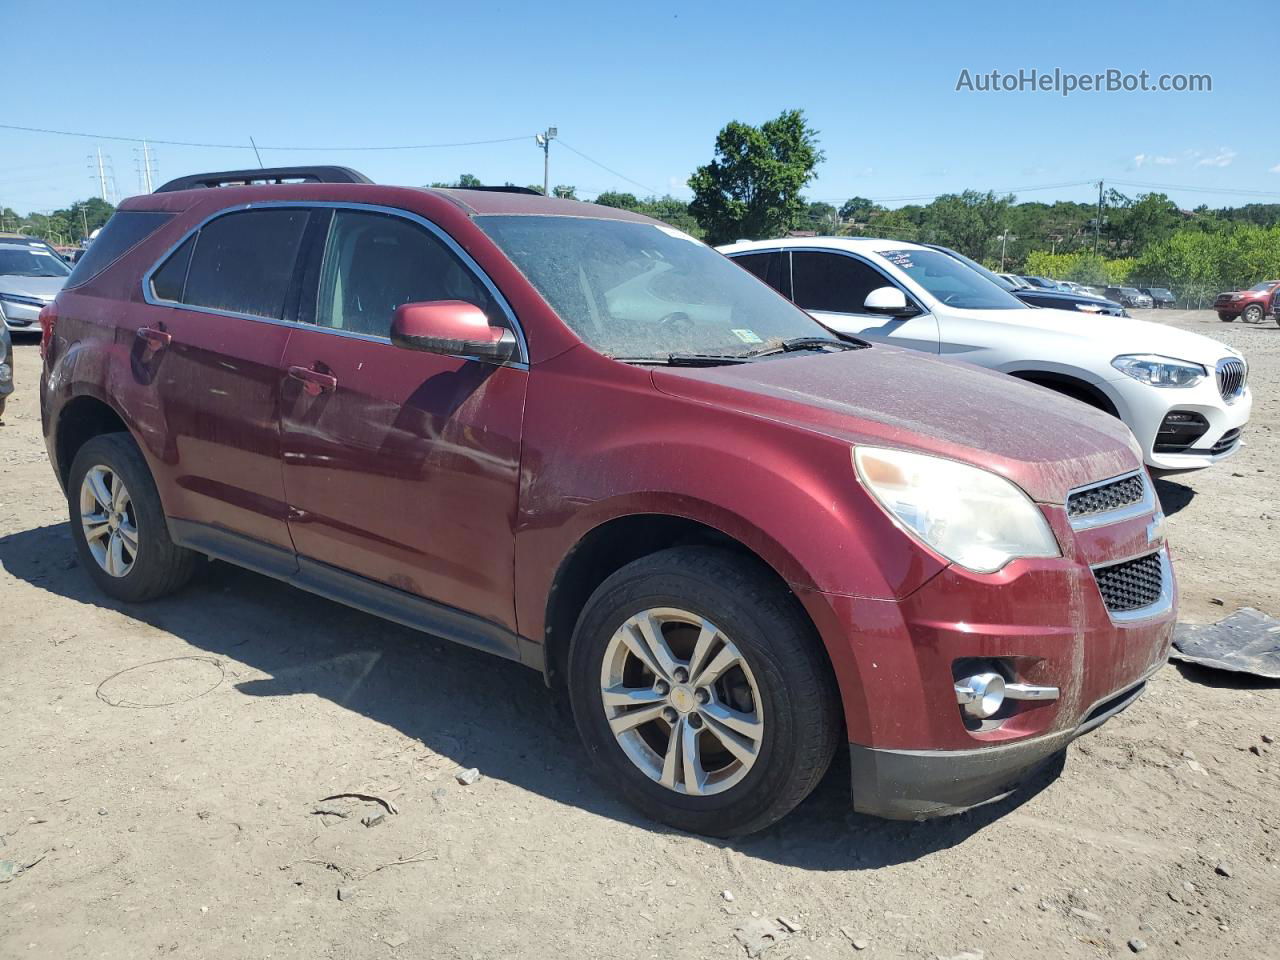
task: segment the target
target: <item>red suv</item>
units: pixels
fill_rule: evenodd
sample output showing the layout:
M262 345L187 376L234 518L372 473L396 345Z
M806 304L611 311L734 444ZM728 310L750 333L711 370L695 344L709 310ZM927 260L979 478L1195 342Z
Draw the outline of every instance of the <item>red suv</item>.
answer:
M1213 309L1217 312L1220 319L1225 322L1232 322L1238 317L1249 323L1261 323L1272 310L1271 304L1273 295L1280 289L1280 281L1265 281L1246 290L1220 293L1215 300Z
M187 178L123 203L43 317L43 426L84 570L111 596L137 602L178 590L205 556L232 562L376 614L531 666L568 695L582 740L605 778L647 814L681 828L721 836L759 829L783 816L816 786L842 743L851 751L853 806L881 816L918 819L1001 797L1080 735L1132 703L1168 655L1175 587L1153 489L1131 435L1117 419L999 373L834 336L751 274L677 229L621 210L512 190L379 187L346 168L290 168Z

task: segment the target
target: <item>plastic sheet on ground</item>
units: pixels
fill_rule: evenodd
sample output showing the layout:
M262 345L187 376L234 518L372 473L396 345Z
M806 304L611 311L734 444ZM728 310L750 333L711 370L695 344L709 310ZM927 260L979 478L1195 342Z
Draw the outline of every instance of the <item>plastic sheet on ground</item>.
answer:
M1247 606L1238 610L1216 623L1207 625L1176 624L1171 658L1212 668L1255 675L1259 677L1280 680L1280 620Z

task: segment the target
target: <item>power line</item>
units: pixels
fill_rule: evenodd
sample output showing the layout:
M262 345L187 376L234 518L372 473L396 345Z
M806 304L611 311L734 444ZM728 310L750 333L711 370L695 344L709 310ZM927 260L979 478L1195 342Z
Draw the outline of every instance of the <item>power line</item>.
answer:
M560 145L598 167L625 181L646 191L652 196L657 196L658 191L647 185L628 177L596 160L570 145L561 138L559 138Z
M1177 190L1186 192L1238 196L1253 196L1280 199L1280 193L1273 192L1211 187L1198 187L1186 185L1124 180L1115 179L1110 182L1121 185L1135 187Z
M383 151L433 149L494 144L527 140L530 135L511 137L442 143L385 145L333 146L289 146L261 145L259 149L282 151L312 151L335 152L360 151ZM184 141L114 135L107 135L5 124L0 124L0 129L103 140L215 149L253 150L252 146L246 143L234 144Z

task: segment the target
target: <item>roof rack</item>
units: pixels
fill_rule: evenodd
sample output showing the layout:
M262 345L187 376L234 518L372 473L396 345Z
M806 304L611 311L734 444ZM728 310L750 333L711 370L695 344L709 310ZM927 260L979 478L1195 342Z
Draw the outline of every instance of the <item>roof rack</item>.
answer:
M156 193L180 191L189 189L262 184L277 184L289 182L314 183L373 183L369 178L351 168L340 166L296 166L213 172L190 175L169 181L156 189Z
M514 185L474 185L476 186L436 188L436 189L467 190L489 192L511 193L543 196L541 191L527 187L523 187Z

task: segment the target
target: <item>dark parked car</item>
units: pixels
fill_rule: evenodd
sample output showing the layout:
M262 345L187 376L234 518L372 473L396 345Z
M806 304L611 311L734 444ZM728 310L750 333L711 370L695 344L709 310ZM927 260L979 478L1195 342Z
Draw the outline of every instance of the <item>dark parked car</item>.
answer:
M1176 304L1177 298L1174 293L1167 288L1159 287L1153 287L1145 288L1139 288L1140 292L1151 298L1153 307L1157 309L1171 307Z
M137 602L179 590L205 554L534 668L567 694L586 751L605 781L649 815L683 829L722 835L758 830L788 813L819 783L838 749L850 751L854 808L902 819L949 813L1005 794L1079 736L1131 704L1168 657L1176 593L1153 488L1128 428L1113 416L997 372L837 337L745 270L683 232L628 211L512 190L382 187L345 168L290 168L188 177L122 203L42 319L41 403L48 455L66 495L80 568L109 596Z
M937 244L921 244L944 253L967 265L995 284L1029 305L1046 308L1076 310L1088 313L1122 316L1129 316L1123 306L1113 301L1083 293L1066 292L1037 286L1017 285L1005 278L1012 275L996 274L972 259L956 251Z
M1280 281L1273 280L1260 283L1246 290L1220 293L1215 300L1214 309L1223 322L1232 322L1239 316L1246 323L1260 323L1264 320L1274 295L1280 287Z
M1107 297L1127 307L1147 309L1153 306L1152 297L1134 287L1126 286L1108 286L1105 291Z

